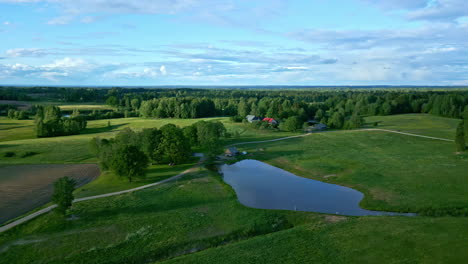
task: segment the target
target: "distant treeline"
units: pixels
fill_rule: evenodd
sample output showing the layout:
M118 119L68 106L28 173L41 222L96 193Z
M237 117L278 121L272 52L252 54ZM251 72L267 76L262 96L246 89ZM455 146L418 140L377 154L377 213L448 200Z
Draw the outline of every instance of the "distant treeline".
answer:
M177 118L193 118L217 116L237 116L244 117L248 114L274 118L282 120L292 116L298 116L301 120L312 119L318 117L325 122L332 118L337 111L347 119L355 113L362 115L387 115L407 113L428 113L444 117L461 118L463 110L468 104L468 90L464 89L422 88L394 88L344 89L319 88L299 89L264 89L260 90L246 89L235 89L157 88L153 89L147 88L64 88L44 87L22 88L1 87L0 92L0 98L16 100L22 96L30 96L35 98L39 95L67 102L105 102L109 105L117 108L118 116L138 116L156 118L172 117Z

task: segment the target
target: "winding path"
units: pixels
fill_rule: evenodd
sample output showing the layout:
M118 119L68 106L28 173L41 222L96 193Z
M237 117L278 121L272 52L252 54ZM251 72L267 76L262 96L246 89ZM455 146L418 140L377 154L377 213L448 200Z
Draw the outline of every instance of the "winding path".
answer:
M196 169L204 160L203 154L198 153L197 156L200 157L200 161L195 165L191 168L186 170L179 174L165 180L142 186L126 190L104 194L98 195L75 199L73 203L118 195L136 191L159 185L164 183L178 179L187 174L196 170ZM0 227L0 233L1 233L32 219L45 213L49 212L54 209L58 205L52 205L26 216L8 224ZM454 140L442 138L421 135L397 131L384 129L376 129L372 128L370 129L366 129L348 130L351 131L380 131L399 134L417 137L430 139L450 142L454 142ZM236 143L225 146L227 147L236 146L240 145L272 142L295 138L305 137L317 133L309 133L305 134L274 139L268 140L245 142Z

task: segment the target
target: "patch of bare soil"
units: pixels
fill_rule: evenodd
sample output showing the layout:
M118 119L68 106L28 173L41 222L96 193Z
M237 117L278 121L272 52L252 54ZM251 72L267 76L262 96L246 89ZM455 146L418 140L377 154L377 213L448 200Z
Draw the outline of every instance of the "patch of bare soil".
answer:
M385 201L390 204L394 204L394 201L399 197L397 194L384 190L380 188L374 188L369 190L372 198L376 200L380 200Z
M290 167L297 171L302 172L306 172L308 171L304 168L296 164L292 164L290 161L285 158L283 158L279 157L281 158L276 158L275 157L274 162L280 165L280 167Z
M335 223L347 220L348 218L344 216L330 215L326 215L325 217L325 221L329 223Z
M53 183L60 177L68 176L76 180L78 187L86 184L100 175L100 171L98 165L94 164L38 164L36 165L17 165L0 167L0 224L26 213L49 202L53 191Z

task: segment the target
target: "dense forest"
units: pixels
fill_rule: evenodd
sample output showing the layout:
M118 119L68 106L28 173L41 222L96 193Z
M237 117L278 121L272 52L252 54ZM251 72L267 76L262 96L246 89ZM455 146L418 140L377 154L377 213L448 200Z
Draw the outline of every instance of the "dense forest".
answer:
M244 119L249 114L264 117L274 118L280 121L285 121L289 118L294 117L298 124L308 120L314 119L335 128L351 128L358 125L362 116L387 115L409 113L427 113L439 116L455 118L462 118L468 115L468 90L460 88L374 88L370 89L326 88L284 89L279 90L271 89L235 89L155 88L67 88L42 87L21 88L1 87L0 92L0 99L7 100L18 100L27 98L40 104L41 100L56 100L66 102L87 102L106 103L116 110L102 113L97 111L80 113L88 120L106 118L134 117L139 116L146 118L195 118L219 116L230 116L239 121ZM23 118L29 114L11 112L10 117L15 118ZM33 112L31 116L37 114Z

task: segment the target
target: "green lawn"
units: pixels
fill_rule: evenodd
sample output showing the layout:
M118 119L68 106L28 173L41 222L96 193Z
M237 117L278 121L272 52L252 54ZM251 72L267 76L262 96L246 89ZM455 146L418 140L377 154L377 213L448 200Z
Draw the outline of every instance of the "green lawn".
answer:
M75 198L78 198L119 191L134 188L166 179L176 175L190 168L196 164L194 163L188 163L186 164L176 165L172 167L168 165L152 165L148 168L144 179L136 179L130 182L125 178L120 177L109 171L104 172L95 180L82 187L75 190Z
M201 263L300 263L464 263L468 257L468 252L466 248L468 244L468 220L463 218L427 218L363 217L361 218L354 218L335 223L314 222L283 231L273 233L224 246L180 257L163 263Z
M405 132L449 139L455 139L455 131L460 120L456 119L440 117L427 114L401 114L403 115L379 116L366 117L365 120L368 126L366 127L375 128L371 125L375 122L380 122L376 128L395 130L399 130Z
M4 117L0 117L0 142L16 140L29 139L35 137L34 124L34 120L16 120L8 119Z
M454 143L414 137L378 131L337 131L315 134L302 138L276 142L242 146L241 150L245 150L253 155L248 158L258 159L285 169L301 176L355 188L365 193L365 198L360 204L367 209L391 211L416 212L428 212L433 209L448 212L455 212L457 208L462 208L468 213L468 196L466 192L468 188L467 174L468 168L468 155L454 155ZM258 151L261 147L265 151Z
M6 128L0 131L0 140L5 134L7 139L0 142L0 164L27 164L50 163L93 163L98 161L90 152L88 145L91 138L96 137L112 137L124 128L128 127L138 130L145 128L160 127L168 123L172 123L182 127L192 124L200 120L217 120L226 122L228 118L190 119L153 119L131 118L89 121L86 129L79 135L44 138L35 138L33 121L27 120L22 121L2 119L0 120L1 128ZM26 152L34 152L38 154L23 158L22 159L21 155ZM16 152L15 157L4 157L4 152ZM24 126L20 129L13 128L16 126ZM107 125L110 121L110 127Z

